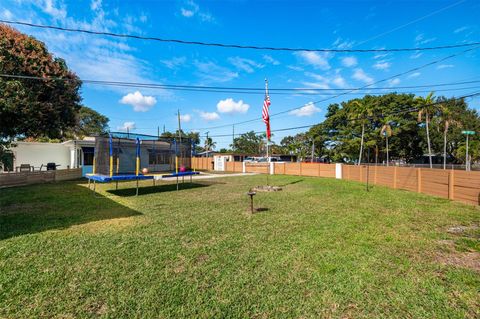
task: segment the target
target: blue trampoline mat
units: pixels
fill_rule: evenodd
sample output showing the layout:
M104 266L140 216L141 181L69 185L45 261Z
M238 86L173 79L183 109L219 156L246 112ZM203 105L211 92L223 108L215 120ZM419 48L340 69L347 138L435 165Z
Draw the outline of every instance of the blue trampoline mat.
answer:
M155 177L151 175L116 175L112 176L95 174L86 174L86 178L90 180L92 180L103 183L107 183L113 181L118 181L137 180L145 180L152 179Z
M182 172L174 173L166 175L162 175L162 178L175 177L189 176L194 175L198 175L201 173L197 172L187 171L189 172Z

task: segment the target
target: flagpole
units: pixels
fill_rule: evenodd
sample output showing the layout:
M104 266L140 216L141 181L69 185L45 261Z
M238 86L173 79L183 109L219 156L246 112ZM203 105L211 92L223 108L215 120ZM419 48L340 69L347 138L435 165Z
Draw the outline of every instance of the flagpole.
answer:
M269 142L268 133L267 133L266 150L266 155L268 161L269 153ZM265 77L265 88L266 96L268 96L268 81Z

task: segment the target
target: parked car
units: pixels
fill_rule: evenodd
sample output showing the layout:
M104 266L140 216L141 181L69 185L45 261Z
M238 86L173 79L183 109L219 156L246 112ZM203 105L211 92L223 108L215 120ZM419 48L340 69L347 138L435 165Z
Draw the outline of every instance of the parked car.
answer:
M280 157L276 157L277 156L273 157L263 157L259 159L258 158L258 162L264 162L262 163L269 162L281 162L281 161Z
M253 163L258 162L258 158L254 157L245 157L243 161L244 162L249 163Z

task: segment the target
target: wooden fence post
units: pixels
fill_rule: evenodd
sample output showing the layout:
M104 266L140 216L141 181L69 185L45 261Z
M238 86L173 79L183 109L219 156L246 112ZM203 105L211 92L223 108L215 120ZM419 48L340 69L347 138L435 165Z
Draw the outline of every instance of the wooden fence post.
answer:
M397 166L394 166L393 179L393 188L396 189L397 187Z
M450 200L454 200L454 170L452 169L449 173L448 185L449 187L448 193L448 197Z
M299 162L299 175L302 176L302 162Z
M421 168L417 168L417 192L420 193L422 192L422 183Z

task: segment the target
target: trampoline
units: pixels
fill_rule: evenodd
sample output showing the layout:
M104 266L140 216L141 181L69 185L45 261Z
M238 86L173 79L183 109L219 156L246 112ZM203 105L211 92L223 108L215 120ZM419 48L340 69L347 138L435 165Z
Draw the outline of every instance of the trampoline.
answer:
M199 172L191 171L187 171L185 172L176 172L169 174L159 176L157 177L156 175L156 179L159 179L176 177L176 182L177 190L179 190L179 178L182 177L182 183L184 183L184 180L185 176L190 176L190 183L192 183L192 177L193 175L197 175L201 174Z
M184 182L184 177L198 174L198 172L187 171L183 172L178 170L180 165L184 169L191 164L191 157L195 146L190 139L183 139L183 142L179 142L174 138L164 138L146 135L118 133L113 132L107 135L95 137L95 150L93 162L93 170L92 174L87 174L88 184L89 190L93 181L93 192L96 193L96 183L107 183L114 182L118 190L118 182L125 181L136 181L136 195L138 195L139 185L139 181L144 180L152 180L155 187L155 180L165 177L177 177L177 191L178 189L179 177L182 177L182 182ZM143 169L147 169L150 173L142 174ZM158 178L160 172L165 173Z

